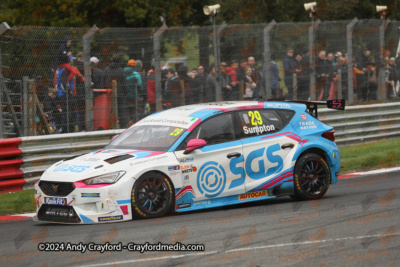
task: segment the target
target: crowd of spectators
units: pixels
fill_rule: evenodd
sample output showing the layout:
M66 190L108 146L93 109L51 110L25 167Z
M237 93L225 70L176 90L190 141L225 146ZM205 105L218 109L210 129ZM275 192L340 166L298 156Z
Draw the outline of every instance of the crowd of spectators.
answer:
M234 59L229 62L220 62L219 73L214 65L208 66L200 65L196 68L189 70L186 64L176 64L174 68L166 66L161 66L162 108L166 109L183 105L216 101L216 87L218 82L222 90L222 100L228 101L241 100L254 100L265 99L264 90L266 79L266 64L262 65L261 73L257 66L262 60L251 56L247 58ZM114 54L106 68L102 70L98 68L99 59L95 57L90 58L91 66L91 84L93 89L111 89L113 80L117 81L117 91L118 114L120 128L125 128L148 114L156 112L156 76L154 67L144 70L142 61L137 59L122 60L119 54ZM63 45L59 48L54 75L54 81L42 98L44 112L51 117L57 132L64 132L85 131L85 86L83 52L78 53L75 58L70 51L71 39L66 35ZM283 94L280 71L274 55L270 55L271 99L284 98L289 99L308 100L310 96L310 77L311 73L309 51L298 52L291 48L287 48L286 55L282 58L283 66L283 83L286 87L287 94ZM366 49L360 57L355 57L355 63L353 69L354 87L358 100L368 101L377 99L378 73L382 67L386 76L387 92L388 97L396 96L396 83L400 76L400 51L397 59L391 56L389 51L385 51L385 57L382 62L378 62L371 56L371 52ZM318 100L324 100L337 98L338 88L342 89L342 96L346 99L348 85L347 54L343 55L341 51L329 52L322 50L317 53L315 61L316 85L316 95ZM341 80L341 86L337 85ZM94 97L99 95L95 92ZM297 92L296 96L292 95Z

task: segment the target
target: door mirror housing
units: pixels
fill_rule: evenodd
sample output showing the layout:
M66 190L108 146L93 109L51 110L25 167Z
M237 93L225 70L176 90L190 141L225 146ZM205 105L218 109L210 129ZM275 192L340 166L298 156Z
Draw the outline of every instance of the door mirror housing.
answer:
M187 143L187 147L186 150L182 153L184 154L188 154L192 152L193 150L201 148L208 144L206 142L206 141L202 139L192 139Z

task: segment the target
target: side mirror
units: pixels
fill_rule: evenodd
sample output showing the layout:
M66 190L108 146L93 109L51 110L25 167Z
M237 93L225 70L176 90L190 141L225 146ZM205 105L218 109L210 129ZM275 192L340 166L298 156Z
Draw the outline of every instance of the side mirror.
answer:
M185 154L185 155L191 153L193 150L201 148L208 144L206 142L206 141L202 139L192 139L187 143L187 146L186 150L182 153Z

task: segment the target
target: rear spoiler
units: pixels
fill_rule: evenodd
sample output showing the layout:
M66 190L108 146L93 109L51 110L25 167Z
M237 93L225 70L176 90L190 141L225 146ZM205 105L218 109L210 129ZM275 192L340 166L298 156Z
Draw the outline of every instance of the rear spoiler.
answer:
M306 105L308 113L316 118L318 118L318 109L317 107L322 105L325 106L330 109L341 110L345 110L345 99L337 99L333 100L321 101L316 101L288 100L282 100L286 102L301 103ZM283 101L281 100L268 100L271 101Z
M308 113L316 118L318 118L318 106L321 105L325 106L330 109L340 110L344 110L345 108L345 99L334 99L336 100L318 101L303 101L287 100L286 102L302 103L306 105L307 107Z

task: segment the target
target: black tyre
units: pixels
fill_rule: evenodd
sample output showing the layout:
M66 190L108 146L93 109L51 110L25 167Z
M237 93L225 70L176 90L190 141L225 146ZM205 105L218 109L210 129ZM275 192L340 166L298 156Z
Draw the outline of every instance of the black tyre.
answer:
M135 183L132 189L131 198L133 215L140 218L153 218L162 216L166 214L171 208L173 196L173 192L172 188L171 183L168 178L160 174L156 173L147 173L140 177Z
M319 154L310 153L302 156L296 163L294 173L294 177L295 195L291 196L293 198L297 200L313 200L322 198L328 189L331 182L331 175L329 167L323 158Z

